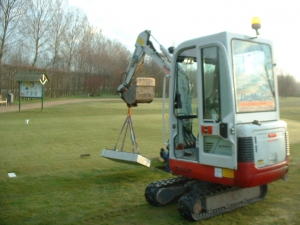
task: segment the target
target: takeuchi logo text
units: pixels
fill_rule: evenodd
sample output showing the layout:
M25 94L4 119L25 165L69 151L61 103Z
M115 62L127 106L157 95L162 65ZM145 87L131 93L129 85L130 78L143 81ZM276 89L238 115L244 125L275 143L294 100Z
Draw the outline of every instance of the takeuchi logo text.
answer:
M262 94L253 93L251 94L241 94L241 96L240 100L243 101L262 101L271 100L273 99L272 95Z

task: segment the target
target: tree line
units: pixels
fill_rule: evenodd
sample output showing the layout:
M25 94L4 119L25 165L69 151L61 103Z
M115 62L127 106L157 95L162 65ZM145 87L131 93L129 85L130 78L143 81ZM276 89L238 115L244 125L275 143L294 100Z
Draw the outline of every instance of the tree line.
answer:
M277 76L278 82L278 88L279 96L286 97L300 97L300 82L297 82L294 76L290 75L279 75Z
M130 51L122 43L108 38L103 34L102 30L92 26L84 12L77 8L69 6L67 0L0 0L0 94L5 96L8 92L12 92L16 97L18 92L18 84L13 79L16 73L26 71L39 71L47 74L50 80L45 87L45 96L54 98L71 95L101 95L101 93L116 93L116 89L122 81L121 74L126 71L131 55ZM143 68L138 76L153 77L156 79L156 96L160 97L162 93L162 86L164 74L151 59L146 58ZM299 83L296 83L292 76L282 76L278 76L279 94L285 96L299 96Z
M16 73L24 71L39 71L47 74L50 80L49 84L46 84L45 91L45 95L52 98L75 94L78 95L86 94L93 95L99 95L104 92L109 93L116 93L117 88L121 82L121 75L127 68L131 55L130 51L122 43L108 38L102 33L101 29L91 26L86 16L80 9L68 6L67 0L1 0L0 5L0 92L5 95L8 91L14 94L18 92L18 85L13 79ZM149 76L156 77L157 84L162 83L162 72L149 60L145 60L143 72L143 76ZM157 88L157 93L161 93L161 88Z
M99 94L100 90L94 90L96 85L101 85L101 91L110 91L113 87L117 86L117 77L126 68L130 53L126 47L115 40L111 40L103 35L102 31L90 25L86 15L80 9L68 6L66 0L1 0L0 5L0 92L5 92L10 91L14 93L18 90L17 84L11 80L17 72L26 71L40 71L47 74L50 80L49 84L46 85L46 96L53 97L59 97L67 95L80 94L88 92L92 95Z

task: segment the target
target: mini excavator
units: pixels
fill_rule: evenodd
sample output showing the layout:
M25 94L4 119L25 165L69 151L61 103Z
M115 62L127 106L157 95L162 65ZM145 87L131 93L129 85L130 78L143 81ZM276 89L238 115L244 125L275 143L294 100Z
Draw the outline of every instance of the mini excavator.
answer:
M140 103L150 103L154 97L155 79L136 77L136 71L140 68L146 54L153 59L165 74L165 80L169 78L169 93L168 97L169 105L169 134L166 143L169 150L169 166L174 178L150 183L145 190L146 201L155 206L162 206L177 200L180 215L190 220L198 221L227 212L263 199L267 193L267 184L280 179L287 180L290 159L289 138L286 122L280 120L277 84L274 68L272 42L258 37L258 31L260 24L258 17L252 20L252 28L256 30L256 36L252 37L226 32L219 33L186 41L180 44L176 49L172 48L166 49L158 43L147 29L139 35L135 44L136 48L126 71L126 80L116 89L128 107L128 115L124 124L129 124L133 147L133 151L129 153L115 149L103 149L102 156L111 159L132 161L149 167L151 161L139 154L133 131L130 108ZM150 37L160 45L161 54L156 51ZM166 90L166 81L163 88Z

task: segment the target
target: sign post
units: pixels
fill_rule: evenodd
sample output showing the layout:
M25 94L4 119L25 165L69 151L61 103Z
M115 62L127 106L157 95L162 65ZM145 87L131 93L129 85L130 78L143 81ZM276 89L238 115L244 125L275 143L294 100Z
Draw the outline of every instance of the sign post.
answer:
M38 72L20 72L22 73L17 73L15 77L14 76L14 80L18 81L19 85L19 112L21 109L21 99L22 97L35 98L41 98L41 109L43 112L44 96L44 84L49 80L45 73Z

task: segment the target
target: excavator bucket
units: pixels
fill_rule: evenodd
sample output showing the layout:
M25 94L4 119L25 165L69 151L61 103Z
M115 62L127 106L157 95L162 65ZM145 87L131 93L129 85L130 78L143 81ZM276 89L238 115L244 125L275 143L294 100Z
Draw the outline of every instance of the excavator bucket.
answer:
M126 103L131 106L137 105L137 103L149 103L153 101L155 92L155 80L154 78L142 77L138 77L135 81L127 91L123 93L123 98Z
M142 165L150 168L151 160L148 159L140 155L141 154L126 152L113 150L107 149L103 149L102 152L102 157L113 160L118 162L134 164Z

